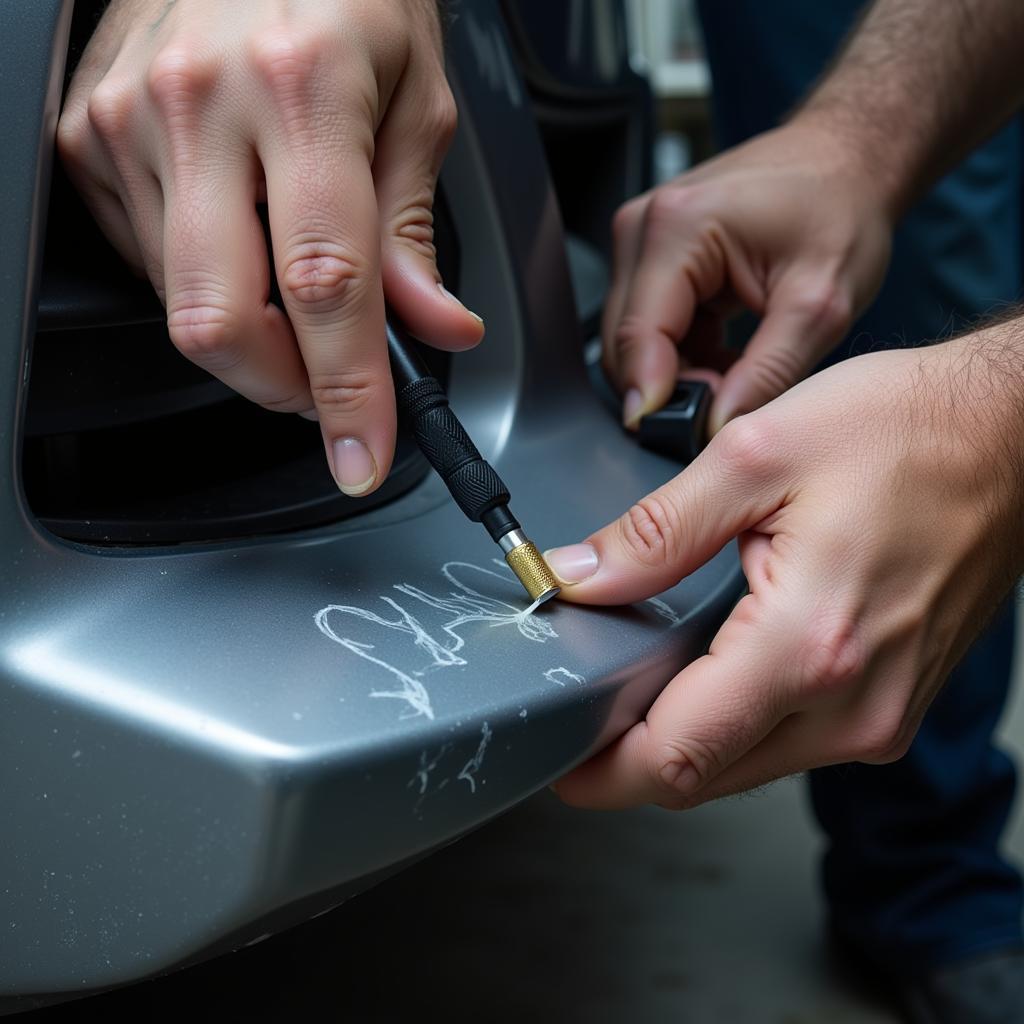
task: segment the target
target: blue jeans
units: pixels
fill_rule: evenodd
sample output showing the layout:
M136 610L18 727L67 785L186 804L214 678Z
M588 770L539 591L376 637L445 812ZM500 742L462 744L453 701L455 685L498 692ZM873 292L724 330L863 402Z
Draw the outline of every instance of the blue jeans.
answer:
M844 765L810 772L812 806L829 839L823 874L833 927L881 967L909 976L987 950L1021 945L1022 884L1018 872L999 855L998 846L1014 796L1015 772L1012 761L992 744L992 734L1006 700L1014 633L1013 607L1008 602L952 675L926 717L907 756L886 766ZM907 215L895 235L891 269L878 297L829 361L874 349L916 344L947 334L1003 303L1019 300L1022 288L1022 125L1013 123L968 157ZM699 0L714 89L714 112L721 145L730 146L779 123L821 74L863 5L862 0Z

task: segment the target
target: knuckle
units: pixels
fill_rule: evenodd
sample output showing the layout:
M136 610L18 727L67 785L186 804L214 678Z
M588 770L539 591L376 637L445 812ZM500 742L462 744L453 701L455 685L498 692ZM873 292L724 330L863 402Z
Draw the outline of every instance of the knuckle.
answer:
M913 738L913 733L907 726L901 709L895 707L875 714L862 728L855 738L853 759L866 763L878 765L891 763L901 758L907 753Z
M612 331L612 346L627 361L638 355L644 350L649 329L647 323L640 317L635 314L629 313L623 315Z
M102 139L109 142L124 138L130 128L136 103L133 91L125 82L106 79L97 84L87 102L87 115L89 124Z
M217 74L217 64L203 53L199 47L177 44L166 48L157 54L150 65L146 77L147 94L160 109L172 110L199 98L210 90L215 82Z
M656 750L651 766L652 772L660 787L667 795L667 803L676 809L689 805L693 793L703 788L721 769L718 757L710 746L690 738L675 738L663 742Z
M242 358L238 330L230 313L222 307L214 305L188 304L168 312L168 332L174 345L186 358L212 372L222 372L236 366Z
M297 86L307 84L313 78L321 64L324 56L324 41L322 36L312 31L303 31L291 26L276 25L254 35L249 43L249 58L254 69L272 89L290 91Z
M425 201L406 207L395 217L390 226L391 234L398 240L431 261L436 261L436 248L434 242L434 221L432 209Z
M797 297L797 310L802 313L826 335L841 333L848 325L852 317L852 302L850 296L833 279L805 285Z
M264 408L272 412L293 413L307 411L310 403L308 394L304 392L292 392L286 395L275 397L261 397L259 403Z
M56 141L58 151L62 159L66 164L76 167L81 167L86 163L88 151L89 135L89 126L87 118L83 117L76 111L66 110L58 122Z
M328 415L332 413L357 414L373 402L380 386L378 376L369 370L353 367L349 367L342 370L326 372L312 372L309 379L311 394L318 409Z
M673 503L663 493L655 492L635 502L619 521L619 530L624 548L638 563L647 566L661 566L672 563L679 556L681 544L681 529L679 515Z
M458 122L458 113L455 101L450 89L445 82L433 102L427 117L427 122L432 137L436 138L439 144L443 149L447 149L456 131Z
M282 291L295 308L310 313L334 312L347 303L359 301L366 293L369 276L367 262L353 252L330 243L310 243L299 247L286 257L281 280Z
M653 191L646 209L646 218L648 223L654 225L665 223L676 226L682 223L690 223L700 216L702 207L700 190L694 186L678 185L666 185Z
M646 202L645 198L635 198L625 203L616 210L612 222L612 232L614 240L618 243L623 243L631 237L637 225L641 222Z
M849 689L863 676L867 663L865 652L852 623L843 623L823 628L812 624L804 629L804 636L799 640L796 664L802 669L802 685L808 696L821 695Z
M712 442L721 460L735 472L744 478L756 478L769 474L774 466L776 441L761 417L753 413L737 417L726 424Z

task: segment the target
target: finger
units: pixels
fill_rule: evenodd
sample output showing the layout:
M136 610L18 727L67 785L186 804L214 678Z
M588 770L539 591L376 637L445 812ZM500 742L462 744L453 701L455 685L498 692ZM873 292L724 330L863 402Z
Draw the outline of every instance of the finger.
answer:
M277 280L302 353L332 472L339 487L353 497L373 491L386 477L393 455L396 429L394 392L388 363L384 323L384 303L380 275L380 234L370 159L373 147L373 126L340 111L337 122L309 113L317 109L311 94L313 77L308 66L295 64L286 52L281 64L268 64L267 73L278 118L277 131L268 132L259 145L266 174L269 214Z
M645 719L601 753L558 782L555 789L566 803L600 809L616 809L648 803L679 807L703 791L774 728L787 711L787 646L777 631L765 630L758 596L750 594L739 603L712 644L711 652L688 666L672 680L655 701Z
M250 144L237 135L222 136L209 115L219 77L219 62L181 47L165 52L150 69L147 85L156 116L145 128L158 162L164 198L163 241L160 262L170 338L183 354L242 395L269 408L289 412L306 412L313 409L304 367L284 314L268 302L270 283L267 249L255 208L254 156Z
M102 186L79 185L79 191L88 209L104 235L128 266L139 276L146 276L146 262L136 237L131 220L120 198L112 192Z
M699 242L688 242L679 235L679 225L667 222L664 212L665 196L658 192L645 204L639 255L634 265L617 318L610 326L610 344L617 385L624 394L623 419L626 426L635 427L641 417L663 405L671 395L679 369L678 343L688 331L701 298L714 294L725 273L714 251L709 258L700 256Z
M848 749L839 730L825 731L811 714L795 713L784 718L763 739L741 755L705 785L694 791L674 805L690 807L724 797L760 788L776 780L818 767L847 762L854 759L841 752Z
M640 249L617 321L610 328L618 384L633 400L624 405L625 425L634 427L642 416L662 406L672 392L679 369L678 345L694 324L699 305L709 302L729 288L727 240L720 232L705 231L688 189L664 188L653 193L644 208Z
M162 185L153 167L143 159L139 123L141 119L138 95L128 85L115 79L101 81L88 99L87 115L92 137L90 147L102 153L103 160L112 168L110 188L117 193L127 213L145 271L162 303L166 301L163 260L163 240L165 205ZM102 165L95 156L90 162L97 168Z
M602 316L602 363L606 374L616 386L620 385L618 351L614 343L615 330L620 320L628 291L636 265L640 257L645 211L649 196L644 194L629 201L618 209L612 221L613 246L612 277Z
M713 435L732 418L758 408L777 397L805 377L840 340L851 323L853 301L831 276L812 275L805 271L792 273L778 285L769 297L762 322L739 359L725 375L709 413L709 429Z
M878 713L851 702L839 708L794 713L785 718L764 738L683 802L682 806L693 806L723 797L759 788L779 779L816 768L853 762L872 764L888 764L905 755L917 731L928 705L899 717L895 728Z
M208 169L197 173L182 167L168 193L165 238L165 285L169 335L180 352L245 397L274 411L304 413L314 409L306 372L287 316L268 300L270 288L269 259L250 178L237 169L210 159L194 164Z
M119 196L122 186L116 170L104 151L89 123L85 102L81 101L66 109L59 122L57 138L58 150L66 172L104 234L126 262L138 273L144 273L144 260L128 214Z
M564 584L560 597L573 602L596 604L624 604L647 598L670 587L716 554L729 540L762 521L784 503L787 483L778 479L780 451L764 420L739 419L720 435L678 476L636 503L617 520L589 537L584 543L545 552L546 561Z
M373 170L381 227L382 279L386 298L414 336L441 349L459 352L480 342L484 329L482 319L444 288L436 261L432 211L438 171L455 129L456 115L454 102L439 67L436 78L429 81L409 80L393 100L377 134Z

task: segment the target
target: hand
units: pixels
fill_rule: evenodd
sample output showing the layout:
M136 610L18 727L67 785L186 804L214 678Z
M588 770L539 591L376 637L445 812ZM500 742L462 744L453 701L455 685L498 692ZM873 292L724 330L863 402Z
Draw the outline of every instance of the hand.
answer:
M837 138L808 118L764 134L625 204L614 218L614 274L603 320L604 370L624 395L623 418L628 427L666 402L679 375L708 379L716 393L708 422L712 435L734 416L759 408L804 377L840 339L878 289L888 261L892 226L883 195L874 189L870 174ZM738 362L720 347L725 320L744 306L761 316L761 323Z
M570 804L610 809L649 802L685 808L816 766L851 761L885 763L903 755L939 688L1021 570L1024 425L1019 411L1024 372L1024 321L998 328L928 349L884 352L851 359L803 382L766 407L730 422L690 467L584 543L547 553L551 567L568 583L561 596L576 603L619 604L647 598L674 584L736 537L749 589L717 634L708 654L683 669L660 694L643 721L559 783L556 791Z
M385 478L394 452L395 410L384 333L384 292L415 335L442 348L472 347L482 336L482 321L441 288L432 245L432 204L437 172L455 126L455 108L442 66L441 36L435 0L313 0L225 2L206 0L112 0L73 78L58 131L58 146L68 171L109 239L129 263L149 276L166 308L171 339L184 354L245 396L271 409L318 417L334 477L347 494L369 493ZM274 265L286 311L268 302L271 271L257 204L268 203Z

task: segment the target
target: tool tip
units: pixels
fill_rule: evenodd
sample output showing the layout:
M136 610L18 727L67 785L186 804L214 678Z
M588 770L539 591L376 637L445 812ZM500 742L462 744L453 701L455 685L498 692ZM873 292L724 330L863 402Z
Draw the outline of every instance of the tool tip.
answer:
M506 553L506 561L537 606L558 595L560 587L554 575L533 543L526 541Z

